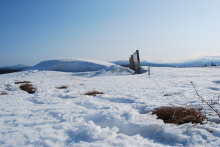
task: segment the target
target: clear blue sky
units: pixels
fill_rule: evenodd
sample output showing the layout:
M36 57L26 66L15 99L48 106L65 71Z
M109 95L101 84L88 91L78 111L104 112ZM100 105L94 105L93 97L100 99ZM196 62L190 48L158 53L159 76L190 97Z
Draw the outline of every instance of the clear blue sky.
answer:
M5 66L19 64L34 65L44 60L76 58L82 58L99 60L104 61L127 60L132 53L138 49L140 53L141 60L160 62L177 62L183 59L194 58L207 55L220 55L220 0L0 0L0 66Z

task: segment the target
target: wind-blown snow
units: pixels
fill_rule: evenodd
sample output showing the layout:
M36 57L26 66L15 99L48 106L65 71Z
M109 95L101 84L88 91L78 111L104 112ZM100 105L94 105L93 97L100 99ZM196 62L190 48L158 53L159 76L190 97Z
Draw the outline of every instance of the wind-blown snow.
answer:
M195 125L189 123L178 126L174 124L164 124L162 120L156 119L156 115L151 115L150 111L157 107L171 105L182 105L186 104L197 107L199 106L197 96L190 82L193 81L200 95L207 101L215 100L219 97L220 81L219 68L162 68L152 67L150 76L146 74L136 75L123 74L122 70L119 66L111 65L107 65L102 70L80 73L52 71L29 70L10 74L0 75L0 92L7 92L9 95L0 95L0 145L3 146L99 146L168 146L220 146L220 125L215 123L219 120L212 110L205 105L204 108L209 115L210 121L204 125L199 124ZM29 94L19 89L19 85L14 84L15 81L31 81L37 89L36 94ZM94 90L106 93L95 96L88 96L83 94ZM69 87L66 89L58 89L54 88L65 85ZM170 96L162 96L165 94L170 94ZM217 104L213 107L219 108Z

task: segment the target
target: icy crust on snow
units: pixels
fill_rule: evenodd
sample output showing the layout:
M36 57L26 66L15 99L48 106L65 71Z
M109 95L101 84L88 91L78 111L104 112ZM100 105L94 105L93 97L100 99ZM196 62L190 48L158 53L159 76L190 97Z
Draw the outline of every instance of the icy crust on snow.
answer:
M146 74L121 76L101 76L103 75L111 75L111 71L116 69L109 67L109 70L102 70L93 72L77 74L68 72L46 71L32 70L15 73L0 75L0 92L7 92L7 95L0 95L0 146L94 146L154 146L158 147L163 146L220 146L220 125L215 123L219 120L216 115L210 108L203 104L199 103L195 91L190 82L194 82L198 92L203 98L209 102L217 99L219 95L220 83L219 68L151 68L151 75ZM181 106L185 104L196 107L203 106L210 119L205 125L187 123L182 125L168 124L164 124L162 120L156 119L156 115L151 115L150 111L156 108L173 104ZM29 94L19 89L19 84L14 84L15 81L31 81L37 89L36 94ZM84 93L95 90L106 93L95 96L88 96ZM66 89L58 89L54 88L65 85L69 87ZM213 107L219 110L219 105L213 103ZM164 94L169 94L169 96L164 96Z
M110 66L113 66L114 64L106 62L98 61L94 60L82 59L65 59L63 60L51 60L43 61L36 65L28 69L29 70L47 70L56 71L73 72L80 72L95 71L104 69Z

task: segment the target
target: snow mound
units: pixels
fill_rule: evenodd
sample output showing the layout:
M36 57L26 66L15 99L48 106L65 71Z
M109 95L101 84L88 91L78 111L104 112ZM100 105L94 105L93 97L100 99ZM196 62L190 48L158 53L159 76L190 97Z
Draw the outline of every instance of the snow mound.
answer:
M129 61L125 60L121 60L117 61L109 61L109 63L113 63L117 65L129 65Z
M81 72L74 75L90 77L99 76L110 76L125 75L132 74L135 72L127 68L116 65L115 64L106 62L93 60L83 59L67 59L63 60L51 60L43 61L36 65L26 70L45 70L54 71L73 72Z
M113 76L128 75L133 74L134 72L133 70L123 67L122 67L118 65L115 65L111 66L105 69L98 71L93 75L89 76L91 77L100 76Z
M114 64L106 62L93 60L83 59L66 59L62 60L51 60L43 61L36 65L26 70L43 70L56 71L73 72L82 72L95 71L105 69L113 65L115 65Z

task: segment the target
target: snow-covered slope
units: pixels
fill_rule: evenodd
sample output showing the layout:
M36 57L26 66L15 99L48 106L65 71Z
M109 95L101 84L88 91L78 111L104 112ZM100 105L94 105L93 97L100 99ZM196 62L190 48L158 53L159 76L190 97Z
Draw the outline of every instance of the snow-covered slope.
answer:
M0 67L0 68L5 69L11 69L18 70L22 70L32 67L30 66L29 66L21 64L17 64L17 65L10 66L6 66Z
M56 71L73 72L81 72L94 71L101 70L114 65L114 64L106 62L93 60L85 59L65 59L61 60L51 60L43 61L36 65L26 70L45 70Z
M120 60L118 61L110 61L108 62L113 63L117 65L128 65L129 63L129 61L125 60Z
M132 74L135 72L127 68L116 65L115 64L106 62L93 60L83 59L66 59L64 60L53 60L43 61L36 65L26 70L38 70L42 71L43 70L54 71L73 72L77 72L76 75L87 76L85 77L91 76L89 77L96 76L102 76L109 75L107 76L114 75L121 75Z
M52 147L56 146L61 147L65 146L70 147L77 146L81 147L98 146L120 146L124 147L137 146L157 147L166 146L202 146L220 146L220 124L217 124L218 118L214 111L205 104L198 101L197 95L193 87L190 82L193 81L198 92L206 101L210 102L215 109L219 111L219 104L213 101L218 100L220 89L220 68L164 68L152 67L150 77L146 74L121 76L95 76L83 77L78 74L85 74L81 73L30 70L4 75L0 75L0 93L4 92L8 95L0 95L0 146L4 147L11 146L15 147L19 146L26 147L39 146ZM183 106L188 105L198 108L202 106L210 121L203 125L187 123L182 125L166 124L155 115L151 115L150 111L156 108L169 105ZM30 94L19 89L19 85L13 83L16 81L31 81L37 89L36 94ZM108 70L102 70L88 73L92 73L103 74L111 70L116 71L115 66L110 66ZM94 90L105 93L95 96L84 95L85 93ZM58 89L54 88L65 85L69 87L66 89ZM168 93L168 97L163 95Z

